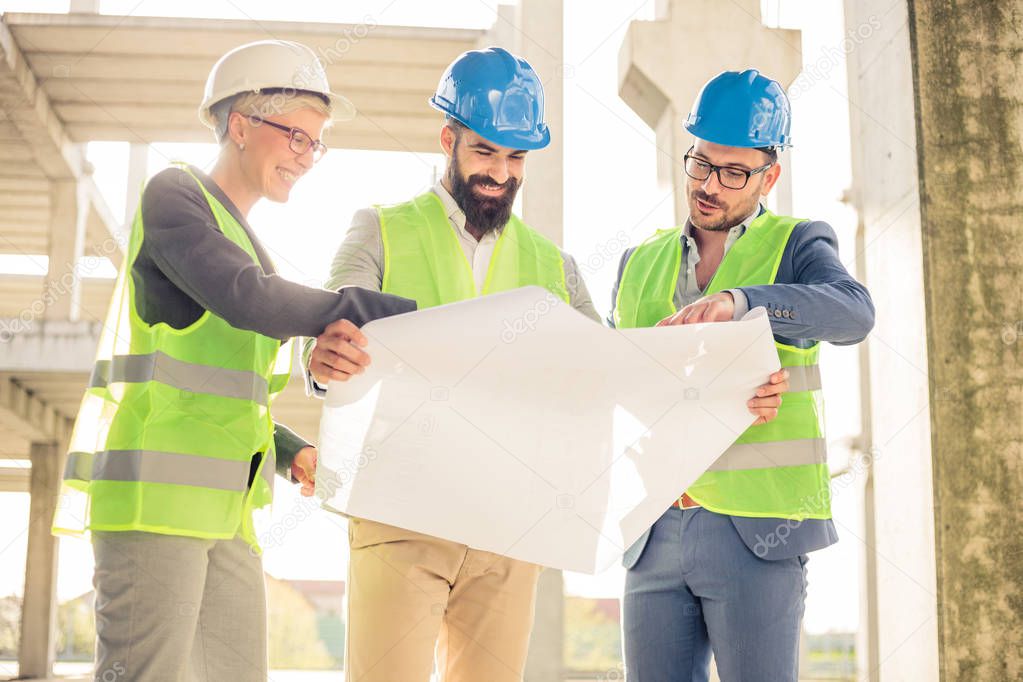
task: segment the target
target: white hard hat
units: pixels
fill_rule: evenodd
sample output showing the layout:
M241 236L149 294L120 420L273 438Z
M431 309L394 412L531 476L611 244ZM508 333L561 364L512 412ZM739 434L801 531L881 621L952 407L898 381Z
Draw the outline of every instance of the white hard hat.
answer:
M199 110L199 118L208 127L216 129L216 121L210 110L217 103L241 93L265 90L302 91L315 93L326 97L331 106L333 120L349 120L356 114L355 108L347 98L331 92L323 65L310 48L297 42L277 40L266 40L249 43L238 47L223 55L212 68L206 83L203 100Z

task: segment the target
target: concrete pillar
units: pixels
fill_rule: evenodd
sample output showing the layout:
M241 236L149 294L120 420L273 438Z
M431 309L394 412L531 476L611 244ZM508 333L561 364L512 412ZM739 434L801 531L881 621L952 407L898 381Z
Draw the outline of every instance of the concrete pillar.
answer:
M860 625L856 639L856 663L862 682L880 682L880 672L879 611L877 581L877 554L871 549L877 546L875 500L873 474L868 468L864 473L862 493L863 505L863 541L865 546L860 567L859 585L861 594L860 615Z
M1023 0L939 2L935 0L910 0L908 22L913 72L912 90L918 124L916 136L926 309L927 353L930 358L931 432L938 606L939 669L943 680L1023 680L1023 443L1023 297L1020 292L1023 257L1020 224L1023 207L1023 38L1019 30Z
M541 573L538 585L534 625L531 635L529 653L527 660L524 678L525 682L562 682L564 661L564 592L563 575L560 570L546 569Z
M24 593L19 654L19 673L21 678L47 678L51 677L56 651L56 585L58 550L57 540L50 531L60 486L62 457L57 442L35 442L30 447L31 470L30 475L30 508Z
M868 373L866 442L872 447L873 459L865 502L866 554L866 600L860 611L866 615L864 644L876 643L875 651L866 651L859 680L931 682L938 680L934 527L932 484L928 349L925 337L925 300L911 56L906 4L877 0L845 2L846 33L869 35L847 54L853 181L852 198L863 226L859 244L860 276L874 294L876 326L868 340L863 370ZM870 617L871 605L876 606L876 623Z
M520 42L518 36L519 4L498 4L495 9L496 18L494 24L478 39L477 48L483 48L491 46L499 46L516 53L520 48Z
M148 168L149 145L145 143L131 143L129 147L129 155L124 222L127 231L130 231L141 196L143 186L147 178Z
M856 666L861 682L879 682L880 659L877 567L878 557L874 549L877 545L873 459L874 447L872 422L873 388L871 382L870 344L860 344L858 348L860 371L859 391L861 424L860 433L855 449L861 456L862 476L858 477L857 486L862 502L862 546L860 550L859 590L860 594L860 623L856 639ZM856 271L861 277L867 272L866 251L866 229L862 211L857 211L856 252ZM861 186L855 181L846 198L855 207L862 206L862 199L857 188ZM854 146L852 165L854 182L862 173L858 165L862 160L858 158Z
M800 32L795 30L768 28L761 23L760 0L739 0L724 3L713 0L662 0L657 3L655 21L632 21L619 53L619 92L621 97L655 132L658 151L657 163L659 184L675 188L675 219L680 223L688 218L681 160L693 141L681 125L698 91L707 80L726 69L741 70L753 66L783 84L789 84L798 76L802 65ZM777 201L779 211L791 206L791 186L782 183ZM785 167L782 177L791 174L791 167Z
M1018 278L1023 266L1017 224L1023 193L1019 180L1023 107L1017 75L1023 64L1023 41L1011 26L1023 3L866 2L846 3L847 31L876 21L880 33L851 55L850 74L858 184L866 232L867 282L898 293L878 296L878 322L871 349L873 439L878 450L873 477L877 630L876 680L1006 680L1023 678L1023 542L1018 530L1023 519L1021 461L1023 397L1020 393L1023 317Z
M100 0L70 0L69 5L69 13L77 13L98 14L100 10Z
M551 143L547 148L529 154L526 169L526 179L522 189L522 216L527 223L559 245L563 243L564 204L563 196L564 146L564 94L563 33L564 11L563 0L520 0L516 35L518 40L517 52L531 64L543 80L545 100L545 117L551 130Z
M78 275L77 265L84 252L89 205L89 201L78 181L74 179L54 180L51 184L51 217L49 239L49 253L48 272L44 280L43 299L46 305L45 315L47 319L74 320L78 318L81 294L81 279Z
M511 33L514 43L510 49L526 59L543 79L545 100L545 118L551 130L551 143L546 149L530 152L527 159L526 178L522 188L522 217L532 227L560 245L564 243L564 198L563 181L564 159L564 91L563 37L564 9L563 0L521 0ZM536 611L525 675L526 682L561 682L563 671L564 633L564 593L562 572L547 568L541 575L537 592ZM497 35L508 39L510 22L505 19L507 8L502 8Z
M793 169L791 161L792 157L791 149L784 149L779 154L779 162L782 168L782 172L776 184L768 198L769 202L774 204L768 207L778 215L794 215L793 188Z

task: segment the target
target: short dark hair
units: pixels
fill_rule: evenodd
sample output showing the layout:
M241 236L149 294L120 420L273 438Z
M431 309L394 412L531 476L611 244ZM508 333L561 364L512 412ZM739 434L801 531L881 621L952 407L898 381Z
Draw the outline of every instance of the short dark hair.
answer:
M765 153L768 157L768 162L772 164L776 163L778 159L778 151L777 147L757 147L758 150Z
M452 128L456 136L456 140L460 138L463 131L469 129L466 125L452 116L448 114L445 118L446 125Z

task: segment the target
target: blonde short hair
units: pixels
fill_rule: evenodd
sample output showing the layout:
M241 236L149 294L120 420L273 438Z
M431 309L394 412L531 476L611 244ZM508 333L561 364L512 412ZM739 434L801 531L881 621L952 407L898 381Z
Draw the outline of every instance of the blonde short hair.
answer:
M228 119L234 111L246 116L255 116L261 118L290 113L302 109L311 109L327 117L325 129L330 127L332 123L331 117L332 109L329 103L317 94L300 91L279 91L277 92L251 92L239 94L229 101L229 107L218 103L212 110L217 123L216 130L220 143L225 144L229 139L227 132Z

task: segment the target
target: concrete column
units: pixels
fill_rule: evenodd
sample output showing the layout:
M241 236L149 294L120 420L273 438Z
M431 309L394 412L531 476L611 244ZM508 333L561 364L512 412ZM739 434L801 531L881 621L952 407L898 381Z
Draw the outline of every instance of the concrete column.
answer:
M931 431L938 607L939 668L942 680L1023 680L1023 441L1023 297L1020 293L1023 258L1020 223L1023 207L1023 38L1019 31L1023 0L939 2L935 0L909 0L908 13L913 72L912 89L917 121L916 135L928 356L930 360Z
M129 147L129 157L124 222L127 231L130 231L141 196L142 188L147 178L148 168L149 145L145 143L132 143Z
M479 38L476 47L480 49L492 46L500 46L514 53L520 49L520 42L518 36L519 4L498 4L495 9L496 17L494 24Z
M100 9L100 0L70 0L69 5L69 13L79 13L98 14Z
M898 295L877 295L878 325L870 344L871 377L880 389L871 395L872 437L877 450L873 476L877 629L878 652L871 680L1014 679L1023 674L1023 568L1017 558L1023 554L1019 530L1023 509L1013 502L1023 494L1023 479L1018 474L1023 431L1020 392L1023 306L1018 288L1023 261L1016 224L1023 198L1020 182L1020 119L1023 109L1016 73L1023 67L1022 42L1010 22L1023 8L1019 1L1000 4L911 2L907 5L869 1L846 4L847 31L877 21L879 33L850 55L850 90L858 203L865 228L866 280L872 287L892 287Z
M551 143L546 149L530 152L527 158L526 179L522 189L522 217L529 225L560 245L564 242L564 200L563 181L564 159L564 96L563 33L564 11L563 0L521 0L514 32L515 45L511 49L529 62L543 80L545 99L545 118L551 130ZM538 588L535 620L525 674L526 682L561 682L564 650L564 600L563 577L560 571L548 569L541 574ZM507 27L499 33L508 36Z
M793 190L793 169L791 161L792 156L791 149L785 149L779 153L779 162L782 168L782 172L776 184L768 198L774 204L769 208L778 215L794 215Z
M859 577L860 601L859 615L860 623L856 639L856 665L862 682L879 682L880 659L877 567L878 557L874 549L877 545L873 460L874 447L872 422L873 388L871 383L870 344L860 344L858 350L860 369L859 391L861 423L860 436L855 448L862 456L863 475L859 478L857 487L862 501L862 525L863 529ZM856 239L856 274L862 278L867 271L866 252L866 229L862 212L858 212ZM854 207L862 206L862 198L858 191L859 184L855 182L847 197ZM854 181L863 174L858 165L861 161L854 150L852 164Z
M45 315L47 319L76 320L78 316L81 296L81 281L77 271L77 265L84 252L89 201L78 181L74 179L53 180L51 192L51 216L48 272L44 281L43 299L46 305Z
M564 94L563 33L564 11L563 0L520 0L517 27L517 53L530 63L543 80L545 100L545 118L551 130L551 144L546 148L529 154L526 169L526 179L522 189L522 217L531 226L559 245L563 244L564 203L563 197L564 145Z
M880 673L879 610L877 580L878 561L876 553L869 548L877 547L876 514L873 474L869 469L864 472L862 489L864 530L863 539L865 546L860 567L859 585L861 594L860 615L860 625L856 639L856 663L862 682L880 682Z
M873 290L877 324L867 342L867 357L862 369L869 372L866 440L874 450L865 504L865 579L867 583L861 613L865 614L863 645L876 644L874 651L865 650L859 680L932 682L938 680L934 527L931 460L929 362L925 334L925 291L910 46L906 4L876 0L845 2L846 33L873 26L873 33L847 55L854 201L863 227L858 246L861 278Z
M675 215L679 224L688 218L682 167L683 156L692 143L692 137L682 129L682 120L688 113L698 91L710 78L727 69L739 70L754 66L785 85L794 81L802 67L800 31L765 27L761 21L760 0L739 0L724 3L713 0L658 0L655 21L632 21L619 53L619 93L623 100L655 131L658 150L657 165L659 185L675 187ZM780 211L791 206L791 186L787 184L792 167L786 167L776 203Z
M540 575L537 594L534 626L531 635L530 646L524 677L525 682L562 682L564 661L564 594L563 575L560 570L546 569Z
M30 511L24 593L19 654L20 678L47 678L51 676L56 652L56 585L58 550L57 540L50 531L60 486L62 457L57 442L35 442L30 447L31 470L30 475Z

